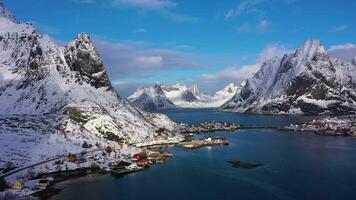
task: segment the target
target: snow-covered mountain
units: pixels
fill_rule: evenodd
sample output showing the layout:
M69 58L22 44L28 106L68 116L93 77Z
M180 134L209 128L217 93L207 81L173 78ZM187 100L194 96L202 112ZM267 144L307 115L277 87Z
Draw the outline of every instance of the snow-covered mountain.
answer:
M162 86L162 88L167 97L176 105L180 107L189 108L200 108L219 107L231 98L235 94L239 87L232 83L223 89L218 91L213 95L206 94L200 90L198 86L194 85L190 87L178 84L170 86Z
M211 97L211 101L213 106L210 107L219 107L225 103L233 97L236 93L237 92L241 89L241 86L239 85L233 84L235 83L231 83L226 86L226 87L221 90L219 90Z
M128 100L136 106L142 109L147 110L154 110L171 109L176 107L173 102L170 101L165 95L160 84L155 84L154 86L150 87L142 87L140 88L130 96L129 95Z
M38 156L47 156L68 151L74 149L79 149L83 141L105 145L116 145L123 140L131 143L154 140L153 134L158 128L163 127L170 129L174 128L176 124L163 115L145 112L133 106L125 100L118 96L112 87L101 58L96 48L93 44L89 36L84 33L79 34L73 41L63 47L58 45L50 38L41 34L31 24L19 24L0 1L0 121L2 121L0 128L0 141L3 154L11 155L10 151L16 151L15 154L22 155L28 155L28 159ZM51 148L53 145L53 151L43 151L46 147ZM9 139L14 142L9 145Z
M220 108L225 111L261 113L280 113L299 114L303 113L310 114L324 113L335 114L346 114L355 113L356 109L356 66L351 63L342 62L341 60L333 59L329 57L320 41L316 40L308 40L303 45L292 54L273 58L265 62L259 71L251 78L247 79L243 88L237 92L235 96Z

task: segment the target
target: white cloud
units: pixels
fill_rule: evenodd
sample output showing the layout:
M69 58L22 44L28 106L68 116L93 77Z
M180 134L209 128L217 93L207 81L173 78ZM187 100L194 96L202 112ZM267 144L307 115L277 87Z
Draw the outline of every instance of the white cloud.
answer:
M140 56L136 58L137 64L138 66L147 67L157 67L162 66L163 62L163 60L161 56Z
M138 46L134 41L129 42L113 43L102 40L95 39L94 41L103 59L110 76L112 79L131 78L135 78L150 77L156 74L158 70L162 71L175 70L198 69L202 66L194 64L191 54L181 52L168 49L161 49L149 48L140 42Z
M238 81L242 81L249 77L250 77L259 70L260 66L261 65L245 65L247 66L237 67L229 67L219 72L211 74L204 74L200 76L201 79L206 80L212 81L217 80L233 81L237 82Z
M236 66L228 67L218 72L209 74L204 74L200 76L200 79L204 81L221 82L240 82L250 77L259 70L263 62L276 56L282 56L285 54L292 52L292 50L290 50L284 46L283 45L273 44L269 44L260 54L259 52L258 57L256 61L256 64L252 65L245 65L240 67Z
M328 51L328 54L333 57L341 59L346 61L350 61L352 59L356 58L356 44L348 43L347 44L337 45L331 46Z
M283 45L274 44L270 44L259 54L257 59L257 63L262 63L274 57L278 56L282 56L285 54L290 53L293 51L287 48Z

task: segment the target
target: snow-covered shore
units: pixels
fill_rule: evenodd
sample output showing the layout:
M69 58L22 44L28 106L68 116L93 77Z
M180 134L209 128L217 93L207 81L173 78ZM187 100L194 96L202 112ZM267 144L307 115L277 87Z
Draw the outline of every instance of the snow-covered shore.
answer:
M313 120L309 122L302 124L295 124L297 125L292 124L286 127L283 128L286 130L290 130L300 132L312 132L320 135L341 136L351 136L356 137L356 116L339 116L335 117L325 117L317 120Z

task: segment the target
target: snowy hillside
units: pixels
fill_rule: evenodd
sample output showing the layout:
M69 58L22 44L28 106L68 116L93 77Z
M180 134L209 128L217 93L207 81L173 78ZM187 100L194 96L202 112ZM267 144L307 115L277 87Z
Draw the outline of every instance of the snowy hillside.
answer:
M231 83L226 86L226 87L221 90L218 91L212 96L211 101L213 106L210 107L219 107L225 103L235 95L241 88L241 86L239 85L233 84L235 83Z
M17 154L21 157L27 155L27 161L32 158L47 157L57 154L81 149L80 145L84 140L93 144L97 143L103 147L108 145L113 146L121 142L133 143L154 140L154 132L162 127L173 130L176 124L163 115L145 112L133 106L125 100L118 96L112 87L101 58L96 48L93 44L89 36L84 33L79 34L73 41L63 47L58 45L49 38L41 34L31 24L18 24L12 14L0 2L0 118L1 124L0 129L1 157L12 159L8 155ZM0 165L4 164L2 159Z
M314 114L320 113L341 114L346 114L355 113L356 109L356 66L351 63L345 63L339 60L334 60L329 57L320 41L316 40L308 40L293 54L273 58L265 62L259 71L251 78L247 79L243 88L229 101L220 108L225 111L261 113L284 113L299 114L303 113Z
M128 98L129 101L136 106L142 109L147 110L156 110L167 109L171 109L176 107L165 95L161 87L161 85L157 84L151 87L144 87L140 88L134 93L130 96Z

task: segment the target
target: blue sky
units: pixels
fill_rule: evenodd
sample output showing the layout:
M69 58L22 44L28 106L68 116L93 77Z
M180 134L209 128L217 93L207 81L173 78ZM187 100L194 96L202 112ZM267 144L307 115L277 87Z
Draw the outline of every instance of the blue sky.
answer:
M91 35L103 57L111 78L125 96L139 85L157 82L169 84L177 82L189 84L196 83L208 91L212 91L232 81L238 83L258 69L256 63L260 63L272 56L289 52L301 45L306 39L313 38L320 39L328 49L351 50L354 54L356 39L356 29L354 25L356 17L356 1L328 0L244 0L240 1L226 0L93 0L63 0L59 1L37 0L4 0L8 7L17 17L22 22L31 22L44 33L63 43L70 41L80 32L85 32Z

